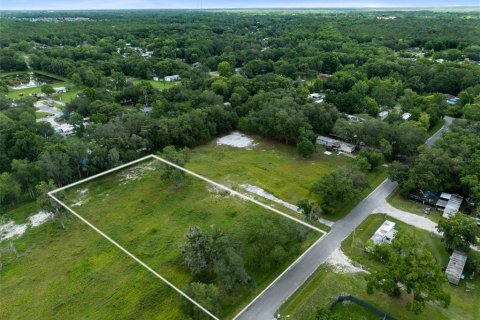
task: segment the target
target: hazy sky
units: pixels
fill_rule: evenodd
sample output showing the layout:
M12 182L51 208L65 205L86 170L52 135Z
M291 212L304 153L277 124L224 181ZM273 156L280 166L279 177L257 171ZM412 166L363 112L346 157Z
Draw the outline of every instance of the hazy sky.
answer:
M341 8L366 7L366 8L379 7L429 7L452 6L480 6L480 0L349 0L342 2L331 0L316 1L310 0L302 0L298 1L288 0L237 0L233 1L229 0L171 0L169 1L159 0L77 0L73 1L69 0L0 0L0 9L6 10L11 9L29 10L40 9L52 10L71 9L134 9L157 8L165 8L169 9L178 8L190 8L194 9L207 8L259 8L314 7Z

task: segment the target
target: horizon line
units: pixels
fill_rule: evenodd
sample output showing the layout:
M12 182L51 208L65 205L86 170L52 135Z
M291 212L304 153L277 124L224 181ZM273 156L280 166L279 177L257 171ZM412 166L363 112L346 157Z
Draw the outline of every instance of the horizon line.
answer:
M66 11L105 11L128 10L132 11L135 10L166 10L170 11L177 10L195 10L199 11L212 10L276 10L280 9L297 10L314 9L332 10L369 9L390 9L388 10L397 9L444 9L453 8L451 9L465 8L480 9L480 5L476 6L466 5L440 5L438 6L419 6L415 7L409 6L377 6L379 7L369 6L335 7L328 6L324 7L319 6L313 7L290 7L292 6L278 7L218 7L196 8L193 7L189 8L166 8L156 7L134 8L97 8L59 9L40 8L32 9L25 9L21 8L15 9L4 9L0 8L0 12L9 11L49 11L53 12Z

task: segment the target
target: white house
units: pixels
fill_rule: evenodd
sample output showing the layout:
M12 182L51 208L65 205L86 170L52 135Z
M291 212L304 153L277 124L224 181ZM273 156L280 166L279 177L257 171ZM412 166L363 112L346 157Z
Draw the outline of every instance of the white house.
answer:
M396 224L394 222L387 220L384 221L384 222L377 230L371 238L375 244L387 243L390 244L394 238L397 232L395 228Z
M379 115L380 120L382 120L382 121L389 115L390 111L391 110L387 110L379 112L378 117Z
M153 77L154 82L155 81L159 81L159 78L157 77Z
M404 120L408 120L411 116L412 114L407 112L402 114L402 119Z
M326 95L323 93L312 93L308 95L308 98L313 100L316 103L322 103L324 100Z
M172 75L170 76L166 76L165 75L164 80L168 82L173 82L181 80L181 79L180 75Z
M52 89L54 89L56 93L63 93L67 92L67 91L66 87L55 87Z

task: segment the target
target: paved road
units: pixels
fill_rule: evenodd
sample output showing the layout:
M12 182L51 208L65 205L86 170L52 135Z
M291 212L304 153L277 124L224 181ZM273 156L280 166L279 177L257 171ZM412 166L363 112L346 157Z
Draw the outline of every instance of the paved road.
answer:
M335 223L330 232L319 241L315 245L312 249L268 289L237 318L239 320L269 320L273 319L275 313L280 307L309 277L333 252L337 248L341 245L342 241L346 238L381 204L385 202L387 197L396 189L397 183L391 181L386 179L371 193L354 208L350 213L340 220ZM445 117L445 124L431 137L426 142L427 145L432 146L434 142L438 140L442 133L448 129L454 119L450 117Z
M443 133L444 132L449 128L452 123L454 119L454 118L446 116L444 118L445 122L443 126L433 135L426 141L426 143L428 146L432 146L440 137Z

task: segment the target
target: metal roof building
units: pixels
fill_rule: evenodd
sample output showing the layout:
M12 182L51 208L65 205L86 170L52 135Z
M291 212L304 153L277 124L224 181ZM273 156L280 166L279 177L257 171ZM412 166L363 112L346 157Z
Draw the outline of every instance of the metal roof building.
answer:
M445 218L448 218L454 215L458 212L463 201L463 197L459 195L455 194L451 194L443 192L440 196L440 197L436 204L437 209L444 212L442 216Z
M464 251L455 250L454 251L451 256L447 268L445 272L450 283L457 285L458 285L462 276L463 270L465 266L467 259L467 255Z
M397 231L395 229L395 223L391 221L387 220L386 219L383 223L377 230L371 238L375 244L377 244L386 243L391 244L391 242L395 236Z

